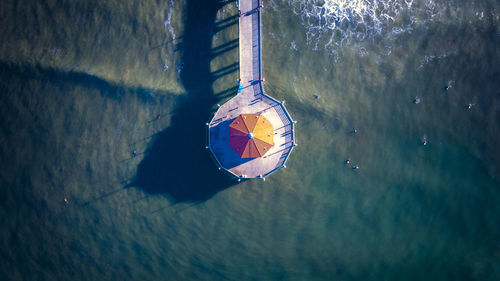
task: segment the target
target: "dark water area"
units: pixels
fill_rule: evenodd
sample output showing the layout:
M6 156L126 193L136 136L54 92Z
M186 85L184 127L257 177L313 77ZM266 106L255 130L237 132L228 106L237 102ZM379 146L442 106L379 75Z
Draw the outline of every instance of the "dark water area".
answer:
M237 181L222 173L218 170L206 149L206 124L215 108L217 102L235 92L237 86L221 93L213 93L212 84L216 77L237 71L237 61L216 74L211 71L210 64L215 55L220 55L222 51L232 44L232 48L238 48L237 44L227 43L217 50L212 49L212 38L216 24L216 15L219 9L231 1L222 3L218 1L201 1L188 2L185 28L185 32L178 47L182 53L183 63L181 75L181 81L188 93L172 118L172 125L158 134L147 155L138 167L137 178L130 186L138 186L149 193L158 194L166 194L178 202L206 201L216 193L237 183ZM237 25L236 15L232 15L221 21L227 24Z
M156 109L162 104L176 102L169 94L156 101L149 100L146 89L127 89L83 73L65 72L34 66L18 66L2 62L0 69L2 98L1 103L3 120L1 129L2 141L2 205L2 217L7 219L2 221L2 259L0 271L6 280L49 280L81 276L93 273L92 266L97 266L96 261L88 256L79 241L69 238L75 222L67 219L69 215L62 198L69 197L70 190L76 186L87 186L91 189L105 188L114 183L103 179L99 166L116 156L114 147L97 145L102 139L91 131L106 128L101 118L125 120L124 109L105 110L99 114L97 104L104 104L104 109L111 104L123 102L133 107L133 103ZM92 201L99 200L110 193L95 196L95 190L87 190L90 201L74 199L70 202L93 214L85 207ZM115 170L119 175L114 186L126 185L126 176ZM107 133L109 139L116 139L119 130ZM91 224L100 222L98 216L93 216Z
M500 127L498 121L500 117L500 6L498 1L482 0L465 1L335 0L309 1L265 0L262 19L264 92L284 101L296 123L297 144L285 168L262 181L252 180L239 183L217 169L206 149L206 123L216 107L236 93L238 74L238 22L236 1L92 1L26 0L1 2L0 8L0 247L0 280L498 280L500 276Z

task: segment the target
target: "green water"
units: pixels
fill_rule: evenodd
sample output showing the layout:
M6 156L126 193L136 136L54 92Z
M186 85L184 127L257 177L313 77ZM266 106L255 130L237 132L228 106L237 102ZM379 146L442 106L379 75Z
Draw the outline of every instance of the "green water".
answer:
M205 122L216 105L235 94L238 75L237 12L234 1L4 1L0 6L0 206L0 280L498 280L500 276L500 150L500 3L490 0L460 1L292 1L284 0L264 1L263 32L264 87L267 93L283 101L297 123L297 148L291 155L286 167L262 182L254 180L238 183L218 171L205 150ZM452 88L444 90L450 80Z

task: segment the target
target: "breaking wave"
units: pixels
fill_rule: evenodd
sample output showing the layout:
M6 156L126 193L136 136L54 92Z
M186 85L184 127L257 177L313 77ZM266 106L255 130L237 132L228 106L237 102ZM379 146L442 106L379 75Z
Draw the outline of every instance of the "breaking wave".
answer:
M444 20L446 12L450 12L450 4L437 2L432 0L423 1L417 0L303 0L291 2L294 13L300 17L307 30L306 34L308 43L312 45L315 50L322 48L333 49L330 47L343 46L354 46L366 41L379 39L384 40L396 38L402 34L407 34L429 22Z

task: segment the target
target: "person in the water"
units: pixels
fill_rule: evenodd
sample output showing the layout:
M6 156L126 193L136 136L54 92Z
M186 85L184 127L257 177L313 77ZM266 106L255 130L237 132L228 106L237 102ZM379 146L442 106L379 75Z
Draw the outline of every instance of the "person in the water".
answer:
M444 88L445 91L448 91L452 88L453 80L449 80L446 84Z
M422 139L422 143L425 147L426 146L428 142L427 143L427 138L425 134Z

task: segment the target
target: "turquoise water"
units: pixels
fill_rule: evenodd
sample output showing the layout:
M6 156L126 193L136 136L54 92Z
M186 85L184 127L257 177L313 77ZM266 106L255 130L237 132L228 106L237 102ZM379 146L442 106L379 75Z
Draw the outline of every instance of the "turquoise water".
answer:
M297 123L297 146L285 168L263 181L236 182L217 171L205 149L204 124L216 105L236 92L238 49L237 10L233 1L37 1L5 1L0 7L1 42L0 47L0 193L0 276L7 280L397 280L498 280L500 276L500 184L500 79L500 4L490 0L460 1L336 1L264 1L263 20L264 87L267 93L283 101Z

